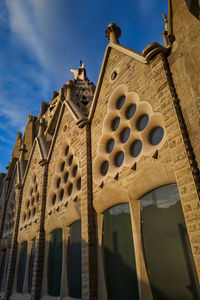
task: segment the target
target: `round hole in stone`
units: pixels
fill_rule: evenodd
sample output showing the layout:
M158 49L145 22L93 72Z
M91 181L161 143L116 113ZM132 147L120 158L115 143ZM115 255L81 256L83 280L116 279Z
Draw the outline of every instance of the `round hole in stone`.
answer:
M149 116L146 114L142 114L144 115L141 115L137 121L136 126L139 131L143 131L147 125L149 120Z
M67 156L69 151L69 146L67 145L65 149L65 156Z
M124 95L119 98L118 99L116 103L116 108L119 110L122 108L125 102L126 97Z
M106 159L101 165L101 166L100 170L102 175L105 176L107 174L109 167L109 163Z
M72 193L73 187L73 184L71 182L70 185L69 185L67 190L69 197Z
M68 163L69 166L71 166L73 161L73 156L72 154L69 158Z
M130 152L133 157L137 157L140 153L142 149L142 144L141 140L137 140L135 141L131 144L130 151Z
M80 190L81 190L81 176L77 181L77 189Z
M34 192L37 192L38 186L38 184L36 184L34 190Z
M114 80L117 76L118 75L116 71L113 71L111 75L111 79Z
M52 204L53 205L54 205L56 201L56 194L54 194L52 198L52 202L51 200Z
M68 180L69 174L67 171L64 175L64 182L65 184Z
M65 162L62 162L61 166L60 167L61 172L63 172L65 167Z
M57 180L56 185L57 188L61 187L60 186L61 180L60 176Z
M33 183L37 182L36 181L36 175L34 175L33 179Z
M158 127L153 128L150 132L149 135L149 142L153 145L158 145L161 141L163 138L164 134L164 130L163 128L158 126Z
M123 164L124 158L124 152L123 151L119 151L115 156L114 158L114 162L117 167L119 167Z
M64 195L64 191L63 188L60 192L59 196L61 201L62 201Z
M128 106L125 112L125 115L128 120L130 120L133 116L135 113L136 109L136 105L134 104L132 104Z
M33 209L33 216L35 216L36 210L35 206Z
M130 135L130 128L128 127L124 128L120 133L120 140L122 143L126 143Z
M121 118L117 117L116 118L112 120L111 124L111 128L114 132L115 131L118 129L120 123L120 119Z
M77 164L76 167L75 165L72 172L73 176L74 177L75 177L77 173L78 168Z
M112 138L108 140L106 144L106 151L109 153L111 153L113 149L115 144L115 140Z

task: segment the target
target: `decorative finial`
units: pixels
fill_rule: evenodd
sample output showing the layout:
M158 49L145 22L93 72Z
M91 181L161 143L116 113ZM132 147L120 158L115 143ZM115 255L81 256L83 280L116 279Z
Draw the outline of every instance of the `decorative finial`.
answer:
M105 32L105 35L108 40L110 40L111 43L119 43L119 38L121 35L121 29L116 25L117 24L113 22L109 24Z
M165 31L168 32L168 21L167 17L165 13L164 12L162 16L163 18L165 29Z
M26 144L22 144L19 150L21 153L20 154L19 161L25 160L24 159L25 152L27 152L26 148Z
M85 80L87 79L86 72L84 65L85 64L81 61L83 60L80 60L80 65L78 69L79 70L72 69L69 71L73 73L75 81L76 80Z

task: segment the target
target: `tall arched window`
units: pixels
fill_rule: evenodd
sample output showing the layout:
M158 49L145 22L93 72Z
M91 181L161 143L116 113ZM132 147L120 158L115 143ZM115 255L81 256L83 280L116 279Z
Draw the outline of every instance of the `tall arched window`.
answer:
M17 276L17 291L18 293L22 293L23 291L24 280L26 267L27 251L27 241L26 241L22 243L21 248L19 259L18 269Z
M131 223L130 217L129 204L122 204L113 207L104 213L104 227L103 238L104 260L104 264L106 284L107 288L108 299L112 300L131 299L139 300L138 285L136 270L136 265L135 261L134 248Z
M5 270L6 258L6 250L3 250L3 254L0 265L0 291L2 287L2 285L3 279Z
M60 228L55 230L54 230L51 235L50 245L49 245L48 266L48 294L56 297L60 296L61 283L62 269L62 249L63 245L62 238L62 229Z
M70 226L70 234L68 242L68 248L67 252L68 256L67 261L68 278L69 296L71 297L78 298L82 298L82 294L81 287L82 286L81 281L81 221L77 221Z
M142 231L145 255L149 278L154 299L157 300L170 300L174 299L191 300L200 299L200 294L198 281L186 227L180 201L178 190L176 185L169 185L157 189L144 196L141 200L141 207Z
M28 293L31 293L32 285L33 268L34 264L35 248L35 238L32 242L32 247L29 261L29 265L28 278Z

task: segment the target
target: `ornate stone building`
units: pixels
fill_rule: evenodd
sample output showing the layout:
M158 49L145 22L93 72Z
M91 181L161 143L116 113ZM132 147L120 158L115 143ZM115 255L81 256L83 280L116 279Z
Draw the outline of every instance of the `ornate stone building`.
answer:
M119 44L121 31L115 23L110 23L105 33L109 43L106 49L96 88L88 79L83 63L77 70L71 70L75 78L61 88L59 93L55 92L49 103L42 103L39 117L29 116L24 134L18 133L12 156L6 174L0 174L0 299L40 299L127 300L131 299L150 300L189 300L200 299L199 279L200 275L200 183L199 179L200 153L200 36L199 5L198 1L170 0L169 4L168 19L164 14L165 29L163 33L165 47L154 42L146 47L142 54Z

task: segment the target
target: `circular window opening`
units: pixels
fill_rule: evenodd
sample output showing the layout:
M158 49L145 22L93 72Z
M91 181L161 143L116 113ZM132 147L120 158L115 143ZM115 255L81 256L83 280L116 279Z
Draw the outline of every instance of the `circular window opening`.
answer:
M56 201L56 194L54 194L54 196L52 198L52 205L54 205Z
M118 117L116 117L116 118L112 120L111 127L112 130L115 131L116 131L119 126L120 122L120 118Z
M64 195L64 191L63 188L60 192L60 193L59 197L62 202L62 200Z
M77 189L80 190L81 190L81 176L77 181Z
M143 114L142 117L141 115L137 121L136 126L139 131L140 131L144 130L147 125L149 120L149 116L147 114Z
M133 142L130 148L130 152L133 157L137 157L140 153L142 149L142 142L139 140L137 140Z
M68 180L69 174L67 171L64 176L64 182L65 184Z
M117 76L118 75L116 71L113 71L111 75L111 80L114 80Z
M114 162L117 167L120 167L122 164L124 160L124 152L122 151L120 151L115 155Z
M56 187L59 188L61 182L61 178L59 176L58 180L57 178Z
M120 134L120 140L122 143L126 143L130 135L130 129L131 128L127 127L123 129Z
M150 132L149 136L149 140L152 145L158 145L161 141L163 139L164 133L164 129L161 127L157 127L153 128Z
M125 102L126 97L124 96L122 96L117 100L116 107L119 111L123 106Z
M67 190L69 197L72 193L73 187L73 184L71 182L69 186L68 185L68 190Z
M66 146L65 151L65 156L67 156L69 151L69 146Z
M68 165L71 166L72 164L73 159L73 155L71 155L68 161Z
M134 104L132 104L128 106L125 112L125 115L128 120L130 120L133 116L135 113L136 109L136 105Z
M65 166L65 162L62 162L60 169L62 173L63 171Z
M73 168L73 172L72 170L73 177L75 177L77 173L78 167L77 165Z
M115 144L115 140L112 138L111 139L110 138L106 144L106 151L109 153L111 153L113 149Z
M109 163L107 160L105 161L101 164L101 166L100 170L102 175L105 176L107 174L109 167Z
M36 210L36 208L34 206L33 212L33 216L35 216Z

